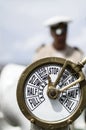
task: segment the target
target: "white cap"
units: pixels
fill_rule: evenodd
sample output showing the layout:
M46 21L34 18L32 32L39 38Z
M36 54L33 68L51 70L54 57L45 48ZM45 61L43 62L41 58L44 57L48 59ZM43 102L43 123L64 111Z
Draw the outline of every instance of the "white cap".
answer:
M68 23L72 21L71 18L63 16L57 16L53 17L49 19L44 22L44 26L52 26L56 25L60 23Z

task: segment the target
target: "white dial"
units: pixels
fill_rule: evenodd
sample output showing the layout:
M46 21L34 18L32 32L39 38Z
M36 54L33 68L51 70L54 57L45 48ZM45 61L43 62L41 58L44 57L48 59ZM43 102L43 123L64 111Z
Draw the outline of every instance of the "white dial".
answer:
M80 84L78 83L72 87L68 89L63 92L61 92L57 98L53 99L51 99L47 94L48 82L48 76L50 76L52 82L54 83L58 75L61 71L62 67L62 65L60 65L53 63L47 63L45 66L45 64L35 68L29 75L27 79L26 80L24 88L24 98L26 105L28 109L35 117L39 118L39 120L44 120L49 122L53 122L63 120L66 118L67 118L72 115L72 114L77 108L79 104L80 99L81 97ZM58 89L62 88L67 85L73 82L78 78L73 72L66 68L59 82L56 86L56 89Z

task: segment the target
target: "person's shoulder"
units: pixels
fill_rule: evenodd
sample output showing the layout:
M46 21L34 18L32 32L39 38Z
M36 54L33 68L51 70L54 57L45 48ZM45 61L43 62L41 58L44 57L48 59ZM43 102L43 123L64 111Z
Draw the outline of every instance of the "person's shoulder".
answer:
M37 48L36 51L37 52L38 52L45 47L45 44L43 44Z
M42 51L44 52L45 51L49 49L50 48L52 47L48 44L43 44L36 49L36 53L38 53Z
M67 46L66 52L68 55L69 57L69 55L73 56L77 56L77 55L81 57L85 54L84 53L79 47Z
M82 54L83 54L83 52L80 48L76 47L73 47L74 51L76 51Z

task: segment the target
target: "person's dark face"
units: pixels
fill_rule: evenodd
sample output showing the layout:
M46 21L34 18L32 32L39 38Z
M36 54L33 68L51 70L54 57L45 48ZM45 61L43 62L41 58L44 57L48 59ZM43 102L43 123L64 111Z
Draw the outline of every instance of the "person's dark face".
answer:
M67 43L66 42L67 28L67 24L63 23L61 23L55 26L51 27L51 34L54 39L55 42L57 42L57 44L61 44L59 45Z

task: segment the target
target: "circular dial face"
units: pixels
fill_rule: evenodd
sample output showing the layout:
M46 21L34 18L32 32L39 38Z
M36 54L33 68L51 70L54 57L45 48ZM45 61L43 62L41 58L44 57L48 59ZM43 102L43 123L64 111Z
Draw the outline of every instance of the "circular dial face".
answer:
M53 63L48 63L45 65L41 65L37 67L32 71L31 72L27 78L25 83L24 90L24 97L25 103L28 109L35 117L39 118L39 120L44 120L49 122L53 122L57 121L64 120L73 114L73 113L77 108L79 104L80 98L81 96L80 85L79 83L70 88L66 90L65 90L59 94L57 98L53 99L50 98L47 93L48 85L48 76L50 77L53 84L58 76L58 75L61 71L62 67L62 65ZM62 75L62 76L59 82L56 86L56 89L58 89L62 88L67 85L73 82L78 78L74 73L73 71L69 71L72 69L68 69L66 68Z

